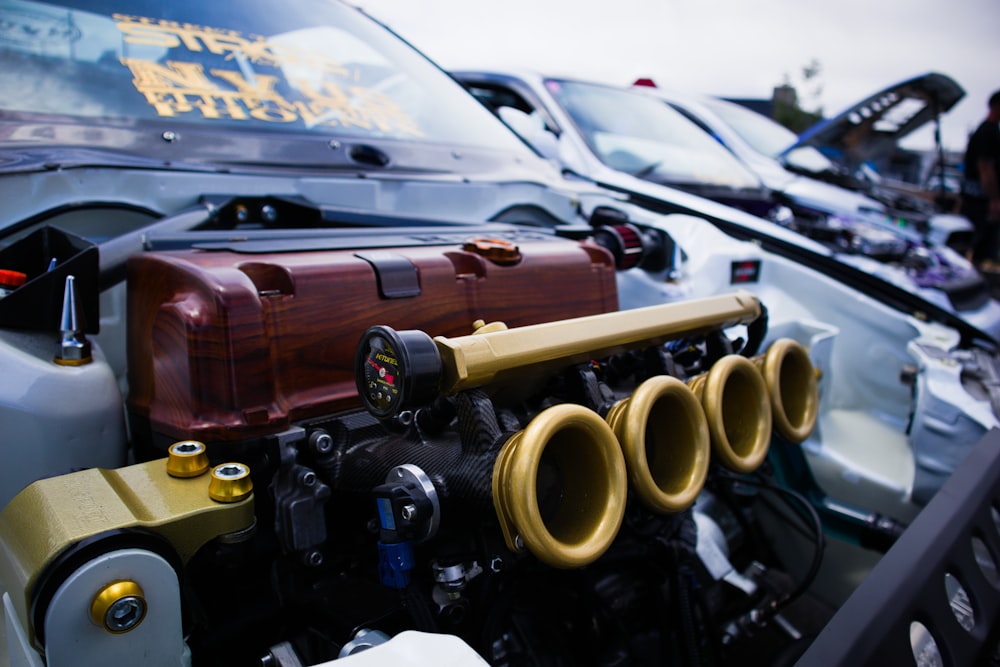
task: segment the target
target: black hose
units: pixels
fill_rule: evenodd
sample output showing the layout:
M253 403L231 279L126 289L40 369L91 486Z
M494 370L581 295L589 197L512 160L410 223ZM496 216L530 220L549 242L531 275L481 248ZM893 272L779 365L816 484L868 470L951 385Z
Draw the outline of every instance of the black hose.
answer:
M684 552L678 551L675 555L677 565L675 577L675 603L678 613L682 636L681 644L686 660L685 664L691 667L697 667L703 664L700 648L699 635L695 615L694 601L692 596L691 581L693 574L690 567L684 560Z
M747 326L747 341L738 353L748 358L756 355L760 348L767 333L769 318L767 308L762 302L760 305L761 311L760 315L749 324Z
M438 625L423 593L417 588L415 584L411 583L402 591L403 602L409 611L414 624L415 629L422 632L435 633L439 632Z
M772 484L765 484L765 487L795 501L807 512L814 528L814 542L815 548L809 569L798 585L792 592L785 595L778 603L778 608L776 612L804 594L812 584L817 576L820 569L825 548L825 539L821 521L817 512L810 502L803 496L794 491Z
M814 528L813 535L815 549L807 572L792 591L781 596L759 612L754 622L761 623L773 617L795 600L802 596L813 583L820 569L825 548L825 539L821 520L817 511L805 497L795 491L780 486L769 480L755 476L739 476L724 470L719 470L720 475L731 480L756 486L775 492L787 501L792 500L799 506L799 511L789 503L790 509L798 515L803 511Z
M690 512L686 512L673 537L657 541L666 548L673 566L671 579L673 594L673 602L680 627L680 649L685 666L697 667L703 664L701 649L701 642L696 613L692 582L695 576L691 563L696 559L695 552L698 538L696 524Z

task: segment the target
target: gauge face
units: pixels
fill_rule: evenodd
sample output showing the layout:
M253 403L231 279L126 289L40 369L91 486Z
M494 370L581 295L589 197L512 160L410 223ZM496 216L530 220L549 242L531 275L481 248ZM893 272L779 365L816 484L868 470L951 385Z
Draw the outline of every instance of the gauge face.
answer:
M434 342L426 333L418 330L397 331L387 326L380 325L368 329L360 340L355 359L356 383L359 394L366 408L375 416L381 419L394 418L403 411L419 408L436 397L442 372L441 360Z
M395 344L390 330L376 328L367 333L361 344L362 366L359 370L359 390L363 392L362 397L371 411L380 416L389 416L396 412L402 401L403 370L399 358L399 346Z

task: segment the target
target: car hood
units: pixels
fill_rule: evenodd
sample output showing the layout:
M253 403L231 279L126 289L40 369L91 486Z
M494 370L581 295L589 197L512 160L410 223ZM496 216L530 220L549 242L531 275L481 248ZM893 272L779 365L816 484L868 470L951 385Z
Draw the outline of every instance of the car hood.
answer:
M783 157L798 147L811 146L849 167L855 167L867 161L876 161L889 155L896 147L898 141L941 114L953 108L965 95L964 89L950 77L941 73L931 72L892 85L865 98L834 117L816 124L801 134L798 142L783 151Z
M792 174L786 181L781 188L775 188L803 204L819 210L841 213L873 212L884 213L886 208L878 202L861 193L844 189L822 181Z

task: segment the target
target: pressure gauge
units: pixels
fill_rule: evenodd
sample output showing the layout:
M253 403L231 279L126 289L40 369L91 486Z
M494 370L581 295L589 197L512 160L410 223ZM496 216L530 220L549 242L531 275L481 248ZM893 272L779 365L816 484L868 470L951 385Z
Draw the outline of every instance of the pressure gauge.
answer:
M363 334L356 351L355 366L355 376L358 392L367 410L380 419L393 418L405 410L428 404L437 396L442 372L442 364L435 342L425 333L418 330L396 331L389 327L380 325L370 328Z

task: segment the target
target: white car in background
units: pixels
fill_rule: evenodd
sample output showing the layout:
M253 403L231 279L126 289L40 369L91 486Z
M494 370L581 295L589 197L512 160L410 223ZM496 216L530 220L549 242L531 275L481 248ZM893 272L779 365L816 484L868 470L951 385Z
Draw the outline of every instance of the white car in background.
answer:
M696 123L663 102L656 92L539 75L523 71L452 71L452 75L516 130L527 142L571 172L635 196L659 211L683 204L687 192L753 213L739 220L749 235L761 234L809 247L806 237L823 244L838 261L918 295L995 337L1000 336L1000 306L991 296L990 286L963 255L928 238L914 223L903 224L879 202L859 193L794 175L761 154L751 163L741 161ZM796 232L785 236L784 229Z

